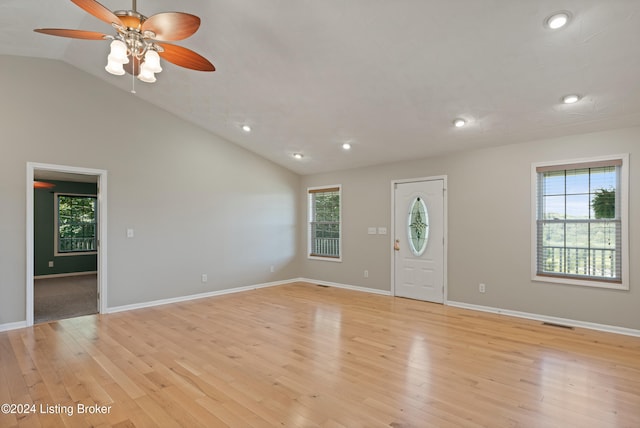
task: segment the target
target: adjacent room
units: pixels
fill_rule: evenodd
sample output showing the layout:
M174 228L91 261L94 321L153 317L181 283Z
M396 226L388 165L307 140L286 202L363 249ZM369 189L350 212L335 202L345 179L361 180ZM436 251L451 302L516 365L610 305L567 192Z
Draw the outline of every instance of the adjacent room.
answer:
M0 54L0 196L0 426L226 427L640 427L640 232L637 219L640 208L640 51L640 1L571 0L339 1L222 2L121 0L26 0L1 3Z
M34 202L33 206L34 242L34 259L33 313L34 323L57 320L98 313L97 266L97 186L95 176L75 175L57 175L40 171L34 175Z

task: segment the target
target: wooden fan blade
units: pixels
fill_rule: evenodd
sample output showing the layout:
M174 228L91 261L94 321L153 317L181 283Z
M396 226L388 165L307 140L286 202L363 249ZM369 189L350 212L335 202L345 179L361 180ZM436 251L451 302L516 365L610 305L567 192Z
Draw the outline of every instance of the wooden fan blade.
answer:
M111 11L105 7L101 4L94 0L70 0L84 10L95 17L109 24L115 23L119 25L122 25L121 19Z
M152 31L155 35L154 39L162 41L173 41L185 39L196 32L200 25L200 18L194 15L178 12L166 12L153 15L143 22L141 31Z
M179 66L199 71L215 71L215 68L212 63L202 56L193 51L183 47L175 45L162 43L155 43L164 49L164 52L159 52L160 56L167 61Z
M109 36L103 33L81 30L63 29L46 28L42 29L34 29L34 31L39 33L56 36L80 39L95 40L103 40Z

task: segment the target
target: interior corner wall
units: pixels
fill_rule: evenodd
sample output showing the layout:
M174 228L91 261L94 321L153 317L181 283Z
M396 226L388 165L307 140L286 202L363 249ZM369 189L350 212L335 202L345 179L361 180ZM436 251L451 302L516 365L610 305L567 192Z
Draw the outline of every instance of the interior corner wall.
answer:
M59 61L0 55L0 130L0 198L0 325L26 321L26 180L27 162L32 162L106 170L108 186L108 307L130 305L295 278L299 275L294 259L297 248L297 212L300 176L185 121L99 79ZM127 229L134 229L134 238L127 238ZM208 282L201 282L201 274L208 274Z
M301 261L301 275L306 278L389 291L391 287L391 257L393 236L388 235L368 235L368 227L386 227L391 233L391 180L444 175L448 176L448 300L482 306L634 329L640 329L640 264L634 262L640 259L640 230L636 221L640 208L640 167L636 159L640 156L640 128L628 128L609 131L527 142L436 157L303 177L300 193L299 218L306 218L305 188L330 184L341 184L343 199L343 262L336 263L305 259ZM630 153L629 184L629 232L630 290L626 291L531 281L531 163L553 161L623 153ZM300 248L306 248L306 225L301 224L299 234ZM486 283L486 294L478 293L478 283ZM368 279L362 274L368 269Z

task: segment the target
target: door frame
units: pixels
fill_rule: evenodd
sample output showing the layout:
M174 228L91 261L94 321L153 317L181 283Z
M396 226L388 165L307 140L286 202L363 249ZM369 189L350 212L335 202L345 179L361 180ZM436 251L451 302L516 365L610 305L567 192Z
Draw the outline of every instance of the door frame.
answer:
M34 190L34 176L37 171L46 171L93 176L97 177L98 190L97 194L98 206L98 247L97 266L98 270L97 281L97 287L99 304L98 313L106 313L107 309L107 211L107 171L105 170L41 163L27 162L26 185L26 324L31 327L34 323Z
M395 252L393 248L396 236L395 223L395 192L397 184L417 182L437 181L439 180L443 181L443 237L444 241L443 246L443 285L444 289L443 304L447 305L448 299L448 271L447 267L448 259L448 203L447 199L448 195L447 175L442 175L438 176L434 176L404 179L391 180L391 228L389 247L391 249L390 260L391 267L390 290L392 296L396 296L395 271Z

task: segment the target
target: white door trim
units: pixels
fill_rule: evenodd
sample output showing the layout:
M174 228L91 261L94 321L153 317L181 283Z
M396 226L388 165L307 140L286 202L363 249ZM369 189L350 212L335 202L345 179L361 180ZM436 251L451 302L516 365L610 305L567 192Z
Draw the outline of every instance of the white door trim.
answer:
M392 297L396 295L395 286L395 256L393 247L396 235L395 224L395 188L397 184L416 182L420 182L442 180L444 192L443 195L443 207L444 211L443 216L444 221L443 224L444 249L443 262L443 275L444 297L443 303L447 305L448 297L448 271L447 267L448 241L448 204L447 199L448 195L447 188L447 175L435 176L406 179L391 180L391 232L389 235L390 240L389 244L390 252L391 277L390 282L391 286L390 289Z
M27 326L32 326L34 322L34 191L34 175L36 171L51 171L83 175L96 176L98 184L98 217L99 221L98 232L99 245L98 258L98 289L100 305L98 309L99 313L106 313L107 307L107 207L107 171L103 170L41 163L27 162L26 187L26 320Z

